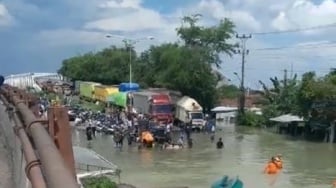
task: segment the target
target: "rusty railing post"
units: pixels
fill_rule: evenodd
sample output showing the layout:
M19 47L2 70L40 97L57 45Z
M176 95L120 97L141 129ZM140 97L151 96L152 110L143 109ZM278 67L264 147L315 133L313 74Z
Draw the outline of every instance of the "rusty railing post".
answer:
M67 165L67 166L72 173L75 178L76 176L75 165L71 136L71 130L68 117L67 108L59 106L49 107L48 111L49 129L49 133L50 135L54 140L56 146L59 150Z

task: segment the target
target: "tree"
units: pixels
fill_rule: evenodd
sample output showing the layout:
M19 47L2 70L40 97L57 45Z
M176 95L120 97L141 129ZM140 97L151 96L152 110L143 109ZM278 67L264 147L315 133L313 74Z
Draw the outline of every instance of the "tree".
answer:
M155 47L154 45L147 51L142 54L138 63L138 68L142 70L147 70L146 72L142 71L137 71L137 79L143 78L147 85L158 87L163 87L181 91L184 95L188 95L195 98L197 100L206 108L211 108L217 98L215 96L216 92L215 87L217 83L215 75L212 73L212 69L210 65L201 61L202 59L202 54L196 50L174 44L164 44L164 45Z
M315 88L314 88L316 84L316 76L314 72L307 72L302 75L302 78L301 83L299 87L297 95L298 101L298 105L300 114L307 118L309 115L310 109L313 103L315 96Z
M226 85L222 86L217 89L218 91L219 97L223 98L236 99L238 95L239 97L240 91L240 90L237 86L233 85Z
M58 72L63 75L72 79L77 80L88 81L92 81L99 82L105 84L118 84L122 82L127 81L129 73L128 71L129 59L129 51L124 48L117 48L113 46L110 48L106 48L99 52L95 53L86 53L86 54L70 58L63 61L62 66ZM136 57L134 50L132 56Z
M227 55L232 56L235 50L238 45L227 42L234 36L235 32L234 30L235 26L233 22L226 18L220 21L218 25L210 27L204 27L197 24L200 19L203 15L197 14L190 16L186 16L182 19L182 23L181 27L177 28L177 32L178 36L182 39L186 46L190 48L198 48L202 54L203 61L213 64L219 67L223 60L219 58L219 54L223 52Z
M335 125L336 115L336 107L333 101L335 101L336 97L336 75L334 71L321 78L316 78L314 73L306 73L303 78L302 83L300 90L299 97L301 100L301 108L303 112L304 112L306 116L311 115L311 119L315 121L322 122L322 124L326 121L325 128L331 128L330 129L329 142L334 142ZM324 104L320 107L317 107L313 104L317 104L315 103ZM325 136L325 140L327 140L327 134ZM329 130L326 129L326 133Z
M205 109L210 109L216 101L217 97L216 87L219 77L213 70L214 65L219 66L221 62L218 54L223 53L231 56L236 45L228 42L234 33L234 24L227 19L222 20L218 25L210 27L198 26L199 15L189 16L184 17L182 26L176 29L177 33L184 42L184 44L174 43L169 43L156 46L152 46L138 57L133 51L133 73L135 80L143 87L164 87L181 91L184 95L188 95L199 101ZM65 76L76 80L93 81L100 82L104 84L118 84L128 80L128 74L129 55L126 49L122 48L111 47L96 53L90 53L64 60L61 69L58 71Z
M297 75L295 75L292 79L280 80L276 77L270 79L272 83L272 87L270 88L266 86L266 84L261 81L259 81L260 83L263 87L264 91L263 95L267 100L263 110L264 117L265 117L267 121L268 119L282 114L293 113L298 113L299 109L297 105L298 104L297 99L298 86Z

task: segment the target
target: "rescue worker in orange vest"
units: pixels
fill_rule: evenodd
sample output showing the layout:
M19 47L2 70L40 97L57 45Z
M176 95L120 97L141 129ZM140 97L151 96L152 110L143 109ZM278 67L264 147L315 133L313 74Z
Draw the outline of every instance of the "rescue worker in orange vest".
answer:
M276 174L278 173L280 169L277 165L277 161L278 163L279 161L276 157L272 157L270 161L268 163L264 170L264 173L271 174Z
M141 136L141 140L144 146L148 147L152 147L154 143L152 142L154 142L154 138L152 134L148 131L143 131L145 132L142 132Z
M282 156L283 155L279 154L275 157L275 162L278 168L281 169L283 168L283 163Z

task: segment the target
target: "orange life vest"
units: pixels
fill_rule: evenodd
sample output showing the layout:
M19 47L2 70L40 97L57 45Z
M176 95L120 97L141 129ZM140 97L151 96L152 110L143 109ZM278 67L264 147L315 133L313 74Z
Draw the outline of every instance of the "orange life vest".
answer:
M277 174L279 170L279 169L275 163L273 162L269 162L265 168L264 172L268 174Z
M146 142L149 143L153 142L154 140L153 136L150 132L146 131L141 133L143 134L141 135L142 139L141 140Z

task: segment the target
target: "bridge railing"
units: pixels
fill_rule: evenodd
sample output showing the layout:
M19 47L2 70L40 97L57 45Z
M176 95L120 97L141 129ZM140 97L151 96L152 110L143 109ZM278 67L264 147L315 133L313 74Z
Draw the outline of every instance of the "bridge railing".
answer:
M53 107L48 110L48 119L38 119L38 99L32 95L22 90L8 85L1 86L1 99L8 108L9 109L9 116L14 120L15 124L14 129L22 144L24 154L27 164L26 169L25 167L26 174L34 188L44 188L48 187L53 188L78 188L76 177L71 139L71 133L67 113L67 109L63 107Z

